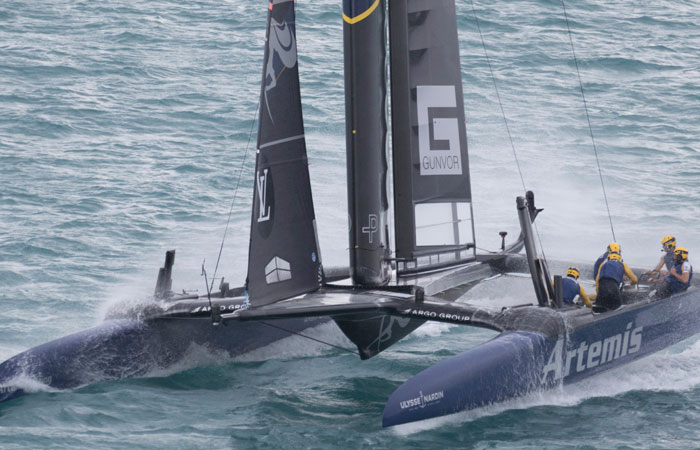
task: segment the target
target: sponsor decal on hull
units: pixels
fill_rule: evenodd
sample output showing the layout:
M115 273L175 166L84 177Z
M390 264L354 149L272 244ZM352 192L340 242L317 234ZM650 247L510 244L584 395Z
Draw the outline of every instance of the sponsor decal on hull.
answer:
M554 380L560 380L570 375L581 373L585 371L614 361L637 352L641 349L643 334L643 327L634 327L634 322L630 322L625 326L625 331L594 342L582 341L577 347L569 349L565 347L563 338L558 339L546 365L543 370L541 381L546 381L549 375L553 374Z
M464 314L466 315L453 314L441 312L431 311L419 309L409 309L403 312L405 313L403 314L415 316L420 318L433 319L440 319L449 321L460 322L467 322L471 321L471 316Z
M227 305L218 305L223 313L224 310L229 311L235 311L243 308L243 304L231 304ZM194 308L190 311L191 316L192 315L200 313L206 313L211 312L211 307L207 305L205 306L199 306Z
M424 395L422 391L419 391L419 395L413 398L399 402L400 407L403 411L403 409L409 409L424 408L432 403L438 402L445 397L444 391L438 391L425 395Z

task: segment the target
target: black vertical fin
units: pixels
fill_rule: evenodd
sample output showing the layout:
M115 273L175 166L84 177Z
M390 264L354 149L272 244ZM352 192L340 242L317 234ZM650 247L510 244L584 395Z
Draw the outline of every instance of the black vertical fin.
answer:
M159 271L154 296L159 299L163 299L166 298L172 294L172 269L175 259L175 250L166 251L164 265Z
M309 177L300 95L294 5L293 0L274 0L269 3L267 33L260 101L260 111L248 271L248 288L251 306L260 306L318 289L323 279L321 260L318 248L314 210Z

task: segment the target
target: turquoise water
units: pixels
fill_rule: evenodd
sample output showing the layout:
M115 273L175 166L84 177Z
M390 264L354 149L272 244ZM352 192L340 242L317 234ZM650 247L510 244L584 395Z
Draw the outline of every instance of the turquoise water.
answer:
M267 3L234 1L4 1L0 9L0 360L52 339L95 325L110 311L141 301L151 293L164 250L177 247L174 287L205 290L199 271L203 260L212 273L240 169L244 167L219 272L235 285L244 281L254 148L248 144L257 106ZM700 413L700 344L693 339L639 362L566 389L525 398L512 403L421 424L385 430L379 425L384 402L400 383L426 367L490 337L488 332L431 324L369 362L301 338L291 338L232 361L196 348L185 363L141 378L106 382L66 392L53 392L37 385L37 393L0 406L0 447L5 448L446 448L697 448ZM629 264L650 267L660 258L659 238L672 233L694 254L700 247L700 144L700 8L693 1L581 2L566 4L616 235ZM474 2L525 182L545 209L537 224L547 257L591 262L612 238L561 5L558 1L497 0ZM321 247L327 266L347 263L341 5L337 0L297 1L302 96ZM459 0L457 4L478 247L492 249L499 245L498 230L518 234L513 198L523 190L469 1ZM530 299L528 283L510 279L471 293L471 301ZM315 337L349 347L332 325L313 330Z

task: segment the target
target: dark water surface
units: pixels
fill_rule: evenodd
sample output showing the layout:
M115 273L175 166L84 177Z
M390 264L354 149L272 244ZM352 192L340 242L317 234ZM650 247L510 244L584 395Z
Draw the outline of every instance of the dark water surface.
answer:
M154 1L6 0L0 4L0 360L52 339L95 325L107 314L149 297L165 249L178 248L174 287L205 289L199 272L203 258L213 271L239 171L244 168L219 273L233 284L243 283L245 273L255 136L251 137L257 105L267 3L262 1ZM0 448L516 448L700 448L700 344L691 340L629 366L567 388L444 419L386 430L379 425L384 402L400 383L430 365L491 337L489 332L431 324L370 362L296 336L232 361L195 347L183 365L153 372L150 377L106 382L66 392L53 392L36 382L37 393L0 406ZM673 233L693 256L700 248L700 5L691 1L582 1L566 4L616 235L631 266L651 266L660 258L659 238ZM537 225L548 257L591 262L612 238L560 1L497 0L474 3L527 188L537 191L539 205L546 209ZM304 113L321 247L326 265L347 264L341 2L333 0L297 1L299 50ZM469 1L457 1L478 247L494 250L500 243L497 232L504 229L517 236L514 197L523 190ZM529 301L533 296L526 281L505 278L491 288L476 289L469 301ZM317 338L350 347L331 324L312 331Z

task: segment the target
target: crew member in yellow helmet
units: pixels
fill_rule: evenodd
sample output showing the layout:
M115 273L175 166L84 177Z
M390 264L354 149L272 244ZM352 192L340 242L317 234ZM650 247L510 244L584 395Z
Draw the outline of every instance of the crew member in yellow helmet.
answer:
M620 288L623 276L627 276L631 280L632 284L636 284L637 280L636 276L622 259L619 252L611 252L600 267L596 280L596 305L604 307L611 310L619 308L622 303Z
M661 298L686 290L690 285L693 274L692 266L688 260L688 249L681 247L677 247L674 252L675 263L667 275L663 278L663 284L657 292L656 297Z
M675 259L674 252L676 248L676 238L670 234L661 239L662 247L662 251L666 253L661 258L658 264L654 269L646 271L646 274L651 275L665 275L675 266ZM661 270L665 266L667 270Z
M593 269L594 279L597 275L601 265L606 261L609 254L614 252L615 253L621 254L621 248L619 244L615 242L611 242L606 248L606 252L599 257L594 264L594 271Z
M573 305L575 297L578 295L587 307L592 308L592 303L583 287L579 284L578 280L580 275L580 270L576 267L569 267L567 271L566 276L562 278L562 286L563 296L562 300L565 305Z

